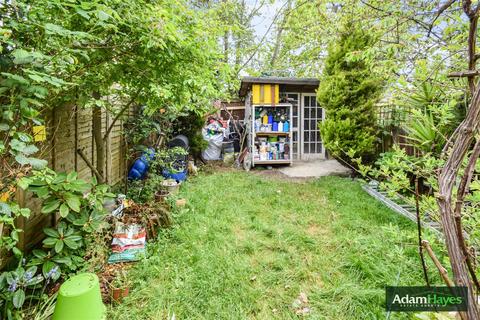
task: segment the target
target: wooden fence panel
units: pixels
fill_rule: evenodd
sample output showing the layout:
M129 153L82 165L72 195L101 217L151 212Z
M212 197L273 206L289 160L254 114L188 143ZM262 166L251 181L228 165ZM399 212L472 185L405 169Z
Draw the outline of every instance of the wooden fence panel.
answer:
M88 180L93 176L93 172L76 150L80 149L94 166L96 162L96 154L93 136L92 108L80 108L71 104L55 108L47 117L47 140L42 148L43 152L43 158L49 161L49 166L59 172L77 171L81 179ZM50 214L46 216L40 212L40 201L30 194L18 189L16 197L20 204L31 209L33 213L29 219L24 219L17 221L24 231L20 235L19 248L27 251L38 245L44 237L43 228L50 226L58 220ZM106 155L105 168L107 182L112 185L121 182L125 174L125 164L126 152L122 134L123 126L122 122L118 121L112 130L106 145ZM104 135L113 118L112 116L102 112L102 131ZM2 264L5 259L0 259L0 269Z
M381 141L378 152L376 153L382 153L390 151L393 145L396 144L402 148L409 155L413 155L417 152L414 147L411 146L406 138L407 134L405 127L411 116L411 108L391 105L377 105L377 118L381 131L379 137Z

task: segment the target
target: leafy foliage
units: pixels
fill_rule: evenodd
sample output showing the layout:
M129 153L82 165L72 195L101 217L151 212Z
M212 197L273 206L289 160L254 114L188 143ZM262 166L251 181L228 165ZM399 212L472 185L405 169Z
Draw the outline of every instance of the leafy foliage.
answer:
M153 201L156 193L162 189L162 182L165 180L163 176L163 172L174 173L183 172L187 167L186 161L188 153L186 150L180 147L172 147L174 148L163 149L155 152L153 158L149 163L149 169L147 178L142 180L130 180L128 183L127 197L137 203L144 204Z
M406 136L412 146L423 153L433 152L434 154L439 156L448 138L455 128L460 122L462 115L462 104L458 102L459 94L448 94L442 90L440 86L431 82L422 81L415 87L416 89L406 99L406 103L411 107L411 116L405 126Z
M178 117L172 125L173 131L178 133L185 134L189 140L189 152L195 156L199 158L202 151L205 150L209 143L202 137L201 130L205 124L205 115L191 112L185 114Z
M336 157L342 157L347 154L350 158L371 156L375 148L377 128L376 123L375 104L378 100L382 86L380 80L372 71L372 62L357 53L367 49L374 41L374 37L357 26L347 24L339 40L330 44L324 72L317 94L317 98L321 106L326 109L327 119L320 126L322 138L327 149Z
M42 201L41 213L60 217L56 227L44 228L43 249L34 249L31 254L25 258L17 248L12 247L20 261L18 267L14 270L0 273L0 293L6 302L1 306L3 316L9 319L18 316L28 291L30 302L38 300L48 301L45 291L47 285L58 280L62 274L70 273L86 265L85 256L88 251L92 251L90 238L94 238L108 226L105 222L105 213L103 207L104 200L115 196L108 192L109 187L105 185L98 185L94 179L91 183L80 180L75 172L58 174L53 170L46 168L39 171L33 171L31 176L19 179L18 186L32 192ZM15 225L12 221L12 230L9 237L4 238L18 241L18 233L22 230L15 229ZM19 209L17 205L13 205L14 210L29 210L27 209ZM15 243L6 241L7 245L14 245ZM26 271L23 266L29 267Z
M42 207L41 212L45 214L59 214L60 220L56 228L44 228L46 237L43 241L44 250L33 250L34 258L28 263L32 265L41 265L45 268L50 269L56 266L60 267L61 271L70 272L83 266L86 247L86 238L94 236L107 226L105 222L105 213L103 205L105 199L111 198L115 196L108 192L109 187L105 185L97 185L95 179L91 184L79 179L75 172L58 174L48 168L40 172L35 172L34 178L22 178L22 184L42 200Z
M45 291L48 284L58 279L60 275L57 268L53 268L45 272L45 270L39 273L36 266L25 267L25 260L24 258L14 270L0 274L0 303L1 317L7 319L19 319L23 318L24 314L21 310L24 305L30 306L34 303L41 301L45 301L49 300Z
M44 250L34 250L30 264L42 266L44 273L60 265L62 272L70 272L82 266L90 239L103 223L102 199L109 196L106 186L99 186L78 180L75 173L59 174L45 168L47 163L42 157L34 132L34 126L43 126L46 110L68 103L75 103L80 107L103 108L121 118L127 111L130 101L135 105L145 105L145 114L150 115L162 109L161 117L164 122L170 122L186 110L201 113L209 107L212 98L222 96L225 81L230 77L229 68L220 58L217 41L218 32L209 11L195 10L184 0L135 1L99 0L89 2L41 0L34 3L29 1L1 2L0 7L1 24L0 32L0 221L8 232L0 236L0 247L14 253L17 259L21 259L22 253L16 246L21 230L15 225L18 217L29 217L30 209L18 207L13 197L17 187L30 190L42 200L42 213L60 216L61 221L56 229L45 229ZM8 317L12 316L9 306L5 306Z
M15 270L0 274L0 296L2 297L0 306L3 310L2 315L7 318L12 318L13 314L11 310L14 309L20 309L24 304L27 297L27 293L30 291L41 287L44 281L44 276L40 274L36 275L37 271L37 267L33 266L26 269L22 266L18 266Z
M187 169L186 157L188 153L184 148L180 147L174 147L172 148L163 149L159 152L155 154L155 160L154 169L165 170L171 173L175 173L182 172Z

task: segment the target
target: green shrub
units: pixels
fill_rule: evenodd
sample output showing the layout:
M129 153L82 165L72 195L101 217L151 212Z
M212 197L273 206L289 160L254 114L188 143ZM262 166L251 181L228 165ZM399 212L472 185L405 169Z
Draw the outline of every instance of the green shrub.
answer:
M356 157L370 157L374 154L376 141L377 127L375 104L379 98L382 87L382 82L372 71L372 64L367 54L362 54L367 51L376 39L358 26L349 25L345 26L338 41L333 42L329 47L324 72L317 94L319 103L326 111L327 120L319 124L325 146L333 156L343 158L348 155L346 159Z
M208 142L204 140L201 131L205 123L205 114L191 111L176 119L173 124L173 132L177 134L184 134L189 140L190 148L190 152L194 158L199 158L202 151L206 149L208 145Z

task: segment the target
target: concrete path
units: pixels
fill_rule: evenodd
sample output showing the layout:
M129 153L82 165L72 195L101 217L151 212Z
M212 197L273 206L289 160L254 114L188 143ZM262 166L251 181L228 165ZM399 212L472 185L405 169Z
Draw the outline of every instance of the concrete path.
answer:
M332 175L345 176L349 176L351 171L350 169L346 167L341 164L336 160L317 160L313 161L294 161L291 166L279 168L278 171L292 178L302 178L319 177Z

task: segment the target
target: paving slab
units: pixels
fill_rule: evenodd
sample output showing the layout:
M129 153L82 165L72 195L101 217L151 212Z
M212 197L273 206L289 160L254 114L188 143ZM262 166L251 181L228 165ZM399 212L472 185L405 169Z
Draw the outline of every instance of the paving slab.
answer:
M314 161L294 161L291 166L279 168L278 171L292 178L310 178L334 175L341 176L349 176L352 170L348 168L339 163L337 160L316 160Z

